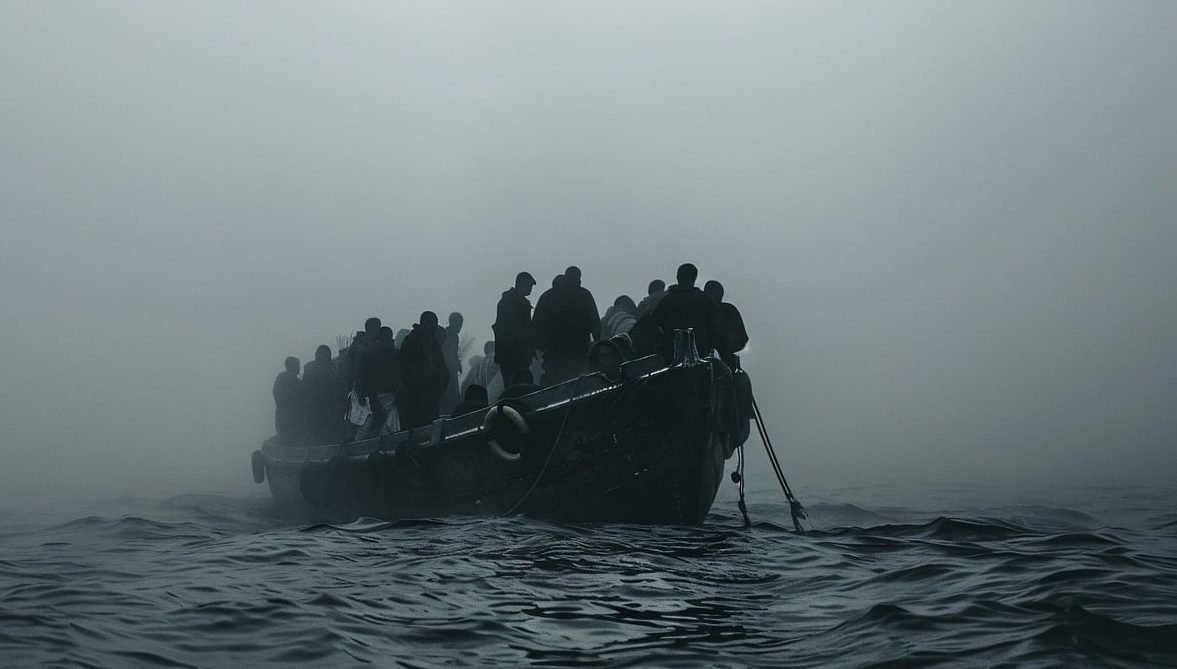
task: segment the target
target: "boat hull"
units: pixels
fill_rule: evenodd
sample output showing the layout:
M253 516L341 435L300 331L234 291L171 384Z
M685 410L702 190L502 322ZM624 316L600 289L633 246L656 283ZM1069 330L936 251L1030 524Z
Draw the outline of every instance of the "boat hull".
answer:
M626 364L621 381L591 374L507 403L525 417L527 435L500 430L501 424L484 425L487 410L435 422L426 427L342 445L293 448L268 441L263 450L265 474L274 498L282 509L317 519L340 521L366 516L390 519L460 515L495 515L518 514L564 522L612 522L674 524L700 524L710 509L723 476L724 462L747 435L746 418L741 425L731 373L716 359L666 367L659 359L643 359ZM508 459L506 436L513 436L519 459ZM490 440L502 441L506 453L491 446Z

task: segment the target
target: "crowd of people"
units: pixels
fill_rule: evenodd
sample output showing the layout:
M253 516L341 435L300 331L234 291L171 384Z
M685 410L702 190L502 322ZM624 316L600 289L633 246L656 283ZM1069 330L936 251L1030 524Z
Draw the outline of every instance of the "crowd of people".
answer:
M483 408L499 399L519 397L592 371L613 379L627 359L656 353L673 360L673 331L692 327L700 358L716 353L732 370L740 367L738 354L749 341L740 311L724 300L724 287L716 280L697 288L698 269L690 263L678 267L675 284L668 288L662 280L650 281L647 296L637 303L629 296L619 296L601 317L592 293L582 286L582 271L574 265L556 277L532 307L530 298L537 281L529 272L519 272L512 287L501 294L493 326L494 340L485 343L482 354L471 357L467 370L463 367L462 313L451 313L444 328L433 311L424 311L415 325L397 333L373 316L334 357L328 345L320 345L304 370L298 358L288 357L273 386L278 440L290 445L330 444L428 424L442 415L458 415ZM357 405L369 416L360 426L355 423Z

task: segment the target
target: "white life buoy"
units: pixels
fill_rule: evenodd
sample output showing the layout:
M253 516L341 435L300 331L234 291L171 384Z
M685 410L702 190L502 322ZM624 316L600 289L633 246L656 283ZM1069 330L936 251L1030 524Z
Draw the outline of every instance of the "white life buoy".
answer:
M482 425L482 430L491 432L491 436L488 440L488 445L494 454L505 461L514 462L520 460L522 453L511 453L502 448L498 442L496 431L493 427L497 417L504 415L521 435L529 435L530 429L525 418L515 409L509 406L497 405L487 412Z

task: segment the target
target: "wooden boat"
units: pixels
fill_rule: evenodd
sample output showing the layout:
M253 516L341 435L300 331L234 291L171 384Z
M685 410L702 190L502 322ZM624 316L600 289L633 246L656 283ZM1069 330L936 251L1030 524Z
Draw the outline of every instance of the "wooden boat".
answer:
M389 519L468 514L498 515L518 514L564 522L611 522L698 525L707 515L723 477L724 462L747 437L750 423L737 398L738 379L720 360L690 355L672 365L655 355L627 362L613 378L593 373L473 413L440 419L427 426L336 445L291 447L269 440L254 456L255 479L267 479L275 501L281 508L315 519L347 520L367 516Z

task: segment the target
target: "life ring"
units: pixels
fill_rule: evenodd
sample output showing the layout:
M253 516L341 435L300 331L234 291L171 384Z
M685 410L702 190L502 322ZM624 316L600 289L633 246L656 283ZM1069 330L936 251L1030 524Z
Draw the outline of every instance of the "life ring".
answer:
M264 457L260 450L255 450L252 454L251 458L252 472L255 483L260 484L264 482L265 478L265 468Z
M527 421L519 411L510 406L500 404L492 408L487 412L482 425L482 429L491 435L487 443L492 452L503 461L516 462L520 460L523 452L523 442L530 438L531 431ZM511 452L503 448L499 441L507 436L505 433L503 417L517 435L520 445L517 452Z

